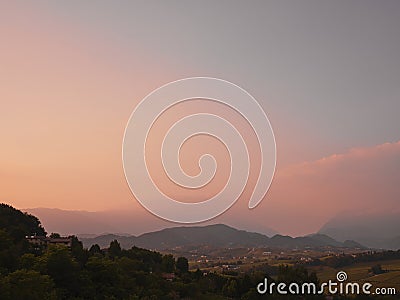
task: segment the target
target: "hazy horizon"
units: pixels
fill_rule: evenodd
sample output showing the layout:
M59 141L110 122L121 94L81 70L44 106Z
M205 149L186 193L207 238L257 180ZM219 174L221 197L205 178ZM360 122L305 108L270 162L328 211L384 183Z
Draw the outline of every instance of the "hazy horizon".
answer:
M40 207L36 208L17 208L22 211L37 216L42 223L49 232L56 232L63 235L80 234L120 234L139 235L145 233L159 230L164 228L201 226L205 226L219 224L224 224L233 227L237 229L261 233L270 236L277 234L285 234L277 231L273 228L252 223L244 224L231 219L223 219L218 222L214 220L192 224L185 224L170 222L157 218L158 222L152 222L149 227L137 226L139 224L146 224L137 221L131 222L129 218L134 211L111 210L97 211L73 210L64 210L57 208L47 208ZM329 220L318 230L293 236L303 236L320 232L320 230L330 226L334 226L341 225L345 228L349 226L348 223L355 219L373 220L369 227L375 227L374 234L384 236L395 236L395 234L380 230L376 223L376 219L380 222L386 218L398 218L400 211L394 211L390 213L371 213L371 212L355 214L350 211L343 211ZM81 223L76 224L76 218L67 217L63 220L58 218L61 215L55 214L52 219L51 217L55 211L62 213L79 213L97 215L98 219L88 220L93 221L96 227L93 227L93 222L88 222L88 226L86 226L84 231L73 229L86 223L83 219ZM99 220L105 222L102 227L95 223ZM105 216L109 216L106 220L102 219ZM364 235L368 236L367 231Z

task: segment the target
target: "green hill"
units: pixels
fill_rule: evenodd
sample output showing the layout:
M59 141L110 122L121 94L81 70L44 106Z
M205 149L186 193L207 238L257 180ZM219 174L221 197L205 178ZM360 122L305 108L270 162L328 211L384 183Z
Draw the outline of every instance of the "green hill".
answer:
M34 216L20 211L7 204L1 203L0 206L0 230L4 231L15 241L22 239L26 236L35 235L41 236L45 236L46 232L42 226L38 218Z

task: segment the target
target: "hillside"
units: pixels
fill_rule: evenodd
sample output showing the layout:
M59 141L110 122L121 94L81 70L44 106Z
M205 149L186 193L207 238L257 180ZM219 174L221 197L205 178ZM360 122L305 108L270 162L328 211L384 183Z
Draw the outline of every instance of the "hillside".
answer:
M399 231L400 227L400 213L393 213L389 215L369 214L362 214L358 215L350 214L340 214L325 224L319 231L319 233L328 235L339 241L351 240L355 240L368 247L379 249L388 249L395 250L400 249L400 235Z
M351 242L341 243L325 235L320 234L294 238L289 236L276 235L271 238L261 234L236 229L223 224L217 224L215 225L167 228L162 230L143 234L138 236L103 235L93 238L81 238L86 248L94 244L98 244L102 247L106 247L112 240L116 239L120 242L122 247L127 248L134 246L162 250L172 249L176 247L190 247L207 245L218 248L253 247L297 248L314 247L343 247L360 248L364 247L355 242Z
M63 235L69 235L73 234L82 237L92 237L111 233L123 236L134 235L138 235L147 232L154 232L171 226L170 222L157 218L152 215L147 213L143 214L131 209L123 210L118 210L98 211L94 212L88 211L68 210L49 208L31 208L22 210L38 217L48 232L57 232ZM261 233L267 236L272 236L278 233L276 231L261 224L258 224L257 219L250 222L230 218L229 220L221 220L221 222L230 226L245 229L249 231ZM210 221L207 225L214 223Z
M46 235L46 233L39 220L39 219L34 216L20 211L7 204L0 203L0 229L6 232L11 238L15 240L24 238L27 235L38 235L42 236Z

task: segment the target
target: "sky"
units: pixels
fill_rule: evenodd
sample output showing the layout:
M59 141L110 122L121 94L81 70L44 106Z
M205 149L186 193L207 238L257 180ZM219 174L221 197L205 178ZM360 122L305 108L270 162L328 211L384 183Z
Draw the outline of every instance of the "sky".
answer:
M355 1L201 1L117 1L16 1L0 4L0 146L0 200L20 208L47 207L74 210L131 210L138 214L149 214L148 223L153 218L132 196L126 183L122 167L121 148L124 130L132 111L144 97L159 86L178 79L195 76L207 76L225 79L241 86L255 97L267 114L274 130L277 146L277 164L276 175L269 193L260 206L250 211L245 207L251 184L232 209L214 221L237 220L238 224L258 223L288 234L298 235L315 231L331 218L344 210L389 211L399 208L400 152L400 3L396 1ZM199 196L212 195L227 175L222 170L213 186ZM183 112L208 110L223 111L208 104L198 104L196 108L180 108ZM217 155L224 152L215 141L207 140L206 144ZM187 158L189 171L197 166L191 164L194 149L204 150L190 145ZM177 111L172 115L176 117L182 112Z

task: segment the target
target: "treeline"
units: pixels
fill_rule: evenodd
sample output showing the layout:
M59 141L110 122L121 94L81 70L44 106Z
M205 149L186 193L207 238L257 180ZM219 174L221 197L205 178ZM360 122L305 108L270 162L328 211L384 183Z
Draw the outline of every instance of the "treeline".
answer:
M323 265L335 268L338 268L352 265L353 264L363 262L372 262L390 260L400 259L400 250L394 251L388 250L386 251L369 251L364 253L354 254L344 254L332 256L322 260L317 259L307 264L310 265Z
M39 252L36 246L20 256L15 265L2 269L0 277L0 299L261 299L255 288L259 282L264 281L265 273L260 272L237 276L220 275L212 272L205 274L201 271L189 272L187 259L182 257L175 260L173 256L135 247L128 250L122 249L117 241L113 241L107 249L102 249L97 245L93 245L89 250L82 247L82 243L73 236L71 248L60 245L50 245ZM279 281L317 282L316 274L309 274L305 268L282 268L279 273ZM270 282L274 281L268 276Z
M24 236L28 235L45 236L46 232L40 223L39 219L34 216L24 213L8 205L0 203L0 273L3 273L8 270L12 270L16 265L21 255L29 251L30 245Z
M45 231L36 217L21 212L7 205L0 204L0 299L9 300L22 300L89 299L100 300L123 299L129 300L140 299L265 299L255 290L258 284L268 277L268 282L302 283L311 282L318 284L318 279L314 273L310 273L303 266L280 266L274 280L265 271L255 271L244 274L229 275L197 270L190 273L187 259L183 257L175 258L171 255L134 247L122 250L117 240L112 241L107 249L100 249L99 245L94 245L89 249L85 249L77 237L71 237L71 247L60 245L34 245L29 243L25 237L33 235L46 236ZM305 295L268 295L268 299L305 299ZM307 294L306 299L324 299L323 295L311 297Z
M256 291L257 284L262 281L266 275L262 271L238 276L222 275L211 272L204 273L199 270L190 273L187 259L183 257L175 258L171 255L134 247L128 250L122 249L117 241L112 241L107 249L100 249L99 245L94 245L89 249L85 249L77 237L71 237L71 246L30 244L25 236L46 236L46 232L36 217L27 214L1 203L0 208L0 299L104 299L256 299L260 297ZM281 270L280 277L290 276L288 280L296 279L301 281L316 280L315 274L310 276L305 269L295 268ZM51 237L58 237L55 233Z
M14 269L0 276L0 299L262 299L255 289L258 283L264 280L265 274L260 272L238 276L225 276L211 272L206 275L201 271L189 272L187 260L183 258L174 259L171 255L161 255L160 253L134 247L128 250L121 249L117 241L113 241L108 249L100 250L98 246L93 246L88 250L82 248L80 242L75 238L71 249L58 245L51 245L40 254L26 253L22 255ZM317 282L316 274L308 274L307 270L303 268L282 267L279 277L279 281L294 282ZM299 296L293 296L289 299L303 299ZM314 299L324 299L318 296ZM269 282L273 281L269 276Z

